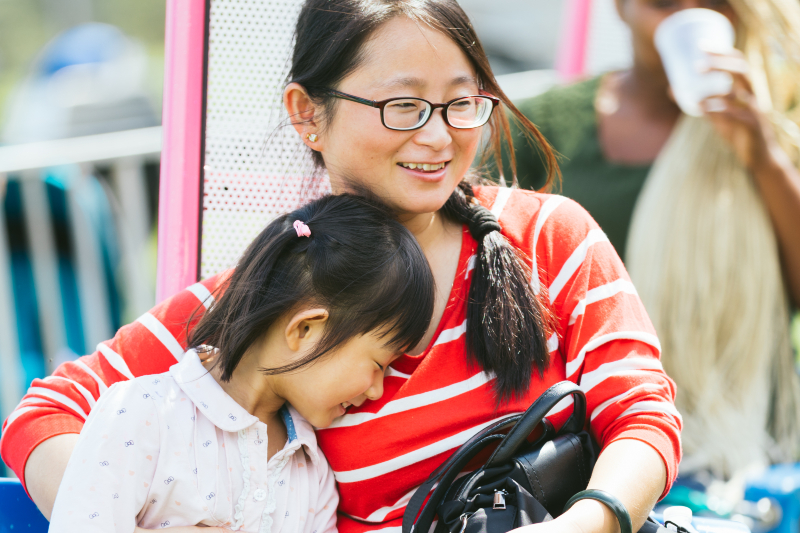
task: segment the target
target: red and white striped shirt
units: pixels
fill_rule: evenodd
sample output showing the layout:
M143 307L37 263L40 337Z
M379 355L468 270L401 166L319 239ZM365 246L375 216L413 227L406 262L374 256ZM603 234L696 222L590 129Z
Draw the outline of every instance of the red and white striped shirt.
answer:
M466 301L477 244L465 227L457 272L446 309L430 345L422 355L399 357L388 370L382 399L361 405L318 433L318 441L335 474L341 496L338 525L341 533L399 532L403 511L416 487L469 437L498 418L525 410L547 387L566 378L578 384L586 393L590 432L603 447L618 439L635 439L648 443L661 455L667 469L668 489L678 472L681 419L674 406L675 384L662 372L659 341L623 265L604 233L579 205L563 197L495 187L477 187L475 196L498 217L504 235L533 261L533 289L550 304L557 321L557 333L548 341L552 362L541 379L535 371L528 395L497 406L492 390L492 378L466 362ZM60 366L51 377L35 381L20 404L5 422L0 451L7 464L21 476L28 456L40 442L58 434L79 432L96 399L112 383L137 376L164 372L183 354L188 320L201 302L207 307L211 304L210 292L223 278L224 274L194 285L121 329L112 340L99 345L96 353ZM570 412L571 400L564 400L548 417L557 427L565 422Z

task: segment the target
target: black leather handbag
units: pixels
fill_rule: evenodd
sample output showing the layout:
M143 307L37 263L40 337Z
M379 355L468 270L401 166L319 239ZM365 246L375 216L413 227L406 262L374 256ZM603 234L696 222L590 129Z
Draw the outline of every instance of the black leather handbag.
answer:
M512 415L500 420L471 438L431 475L415 492L404 512L402 528L403 533L428 533L437 514L435 533L504 533L518 527L547 521L560 514L576 500L585 497L604 500L587 493L598 493L602 491L584 491L588 494L578 495L587 487L597 455L597 449L589 434L584 430L586 415L586 400L582 391L573 382L563 381L549 388L521 415ZM574 401L573 413L558 433L544 417L563 399L571 394ZM492 443L500 443L483 466L471 473L456 479L459 474L476 455ZM631 532L630 519L623 507L617 514L624 532L623 518L627 518L627 531ZM639 533L654 533L659 526L650 520ZM543 433L533 443L528 440L533 431L541 424ZM435 485L435 489L427 501L427 496Z

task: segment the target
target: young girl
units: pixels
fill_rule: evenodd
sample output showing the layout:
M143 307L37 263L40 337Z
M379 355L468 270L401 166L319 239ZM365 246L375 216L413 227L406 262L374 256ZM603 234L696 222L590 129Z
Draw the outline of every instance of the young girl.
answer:
M411 233L379 205L354 195L327 196L271 223L248 248L217 302L204 302L210 309L190 333L189 346L194 346L167 372L116 384L101 396L83 429L58 492L50 532L133 532L137 526L148 529L193 525L221 526L246 532L335 532L338 497L332 472L317 446L313 427L327 427L351 406L382 397L384 371L392 361L426 334L433 308L433 277L425 257ZM198 351L212 355L202 363Z

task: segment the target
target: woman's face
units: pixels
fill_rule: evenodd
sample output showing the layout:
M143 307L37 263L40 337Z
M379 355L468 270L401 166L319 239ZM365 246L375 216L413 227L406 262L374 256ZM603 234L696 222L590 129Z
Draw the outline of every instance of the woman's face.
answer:
M693 8L704 8L714 10L726 16L736 28L738 23L738 18L727 0L617 0L617 7L623 21L631 28L633 40L634 57L637 64L646 67L650 70L663 70L660 58L654 44L654 36L656 29L661 22L670 15L678 11Z
M348 182L367 187L400 213L409 215L433 212L441 208L473 162L480 140L482 128L463 130L453 129L445 124L441 110L436 110L424 128L412 131L395 131L385 128L381 122L379 109L349 101L337 100L332 120L321 131L317 150L321 152L335 192L348 189ZM434 103L443 103L462 96L479 94L479 88L475 72L465 54L449 37L424 25L419 25L404 17L396 17L380 27L364 46L365 61L336 88L342 92L377 101L395 97L418 97ZM411 164L445 166L435 171L406 168Z

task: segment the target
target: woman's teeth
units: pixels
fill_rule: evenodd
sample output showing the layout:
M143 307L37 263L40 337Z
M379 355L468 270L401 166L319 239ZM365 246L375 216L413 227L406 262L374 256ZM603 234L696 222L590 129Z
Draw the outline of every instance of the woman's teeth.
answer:
M446 162L436 164L420 163L400 163L400 165L406 168L413 169L411 170L417 169L425 171L435 171L444 168L446 164Z

